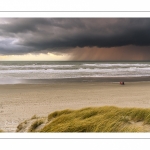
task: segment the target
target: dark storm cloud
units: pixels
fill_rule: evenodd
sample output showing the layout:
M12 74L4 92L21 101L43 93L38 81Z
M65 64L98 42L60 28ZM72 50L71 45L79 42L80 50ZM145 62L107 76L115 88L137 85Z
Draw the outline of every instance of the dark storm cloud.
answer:
M4 55L13 54L22 54L29 53L34 50L34 49L30 47L17 45L13 44L13 40L12 39L8 39L6 40L0 41L0 54ZM24 51L21 51L22 50Z
M64 52L64 50L68 50L78 47L82 48L87 47L92 47L107 48L125 46L131 45L142 46L150 46L150 19L146 18L135 18L125 19L127 18L119 19L113 18L109 19L101 18L91 18L93 19L88 18L84 19L80 18L67 18L69 19L62 18L58 19L50 18L13 18L8 19L0 19L0 54L21 54L30 53L37 52L35 53L42 52Z
M67 19L46 19L40 18L42 19L36 18L31 19L33 18L26 19L18 18L16 19L5 19L7 20L6 22L8 23L4 24L0 24L0 29L2 29L4 31L13 33L17 34L16 33L26 32L30 31L29 32L39 31L38 30L40 31L39 27L41 26L42 28L45 27L47 28L52 27L59 27L69 29L67 28L80 27L84 27L84 23L83 25L82 22L78 22L78 19L73 19L74 24L72 27L72 21Z

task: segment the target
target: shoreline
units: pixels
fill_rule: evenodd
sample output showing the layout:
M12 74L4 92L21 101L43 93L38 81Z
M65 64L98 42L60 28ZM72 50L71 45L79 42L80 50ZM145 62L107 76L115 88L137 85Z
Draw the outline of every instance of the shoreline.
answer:
M107 82L66 82L68 83L62 82L55 82L51 84L10 84L0 85L0 116L1 114L0 123L0 129L9 132L15 132L17 125L25 120L29 119L33 116L36 115L40 117L44 117L53 112L58 110L70 109L74 109L72 110L88 107L112 106L125 107L150 108L150 91L149 93L150 87L150 82L146 82L125 82L125 85L120 85L119 83Z
M60 83L79 83L84 82L82 83L87 82L87 83L90 82L100 82L105 83L118 82L122 81L127 82L143 82L150 81L150 76L145 76L147 77L92 77L84 78L86 77L80 78L67 78L51 79L0 79L0 85L4 85L7 84L5 85L18 84L43 84Z

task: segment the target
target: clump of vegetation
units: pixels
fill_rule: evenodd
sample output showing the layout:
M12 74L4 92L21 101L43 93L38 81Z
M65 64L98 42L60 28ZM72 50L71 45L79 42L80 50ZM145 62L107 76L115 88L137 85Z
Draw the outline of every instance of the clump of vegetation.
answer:
M23 125L24 123L25 122L21 123L17 126L16 132L18 132L23 129Z
M33 123L29 129L28 132L34 132L40 125L44 123L44 121L42 120L37 120L34 122Z
M58 117L65 114L69 114L74 111L70 110L66 109L67 110L60 111L56 111L52 113L49 115L48 116L48 121L49 121L54 118Z
M37 119L37 117L38 116L34 115L30 118L33 119Z
M100 107L86 108L78 110L68 110L58 111L54 112L49 115L48 116L48 123L39 131L44 132L143 132L150 131L150 109L134 108L121 108L110 106L106 106L104 107ZM34 123L34 125L32 125L33 130L32 131L37 127L39 123ZM144 129L144 125L149 125L149 128ZM141 123L140 125L137 123Z
M16 132L20 132L23 128L24 129L27 124L27 120L23 121L25 122L20 123L17 127Z

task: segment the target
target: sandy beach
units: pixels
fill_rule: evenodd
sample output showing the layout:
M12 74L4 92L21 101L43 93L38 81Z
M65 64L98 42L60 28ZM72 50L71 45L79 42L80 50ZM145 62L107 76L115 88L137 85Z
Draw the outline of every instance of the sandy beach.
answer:
M46 116L50 113L57 110L70 109L77 109L85 107L100 106L107 106L129 107L150 108L150 82L126 82L124 86L122 86L117 82L112 83L108 82L107 83L99 82L80 82L74 83L68 82L70 83L62 83L40 84L28 84L0 85L0 129L7 132L15 132L18 124L23 121L30 118L34 115L41 117Z

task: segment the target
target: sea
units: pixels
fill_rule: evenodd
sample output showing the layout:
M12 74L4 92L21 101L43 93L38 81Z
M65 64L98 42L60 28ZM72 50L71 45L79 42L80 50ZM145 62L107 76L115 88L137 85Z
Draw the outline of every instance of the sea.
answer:
M113 62L83 61L77 62L79 61L0 61L0 84L7 84L28 83L43 83L60 82L64 81L65 82L69 81L75 82L77 81L81 82L97 81L95 82L102 81L109 81L113 82L126 81L145 81L150 80L150 62Z

